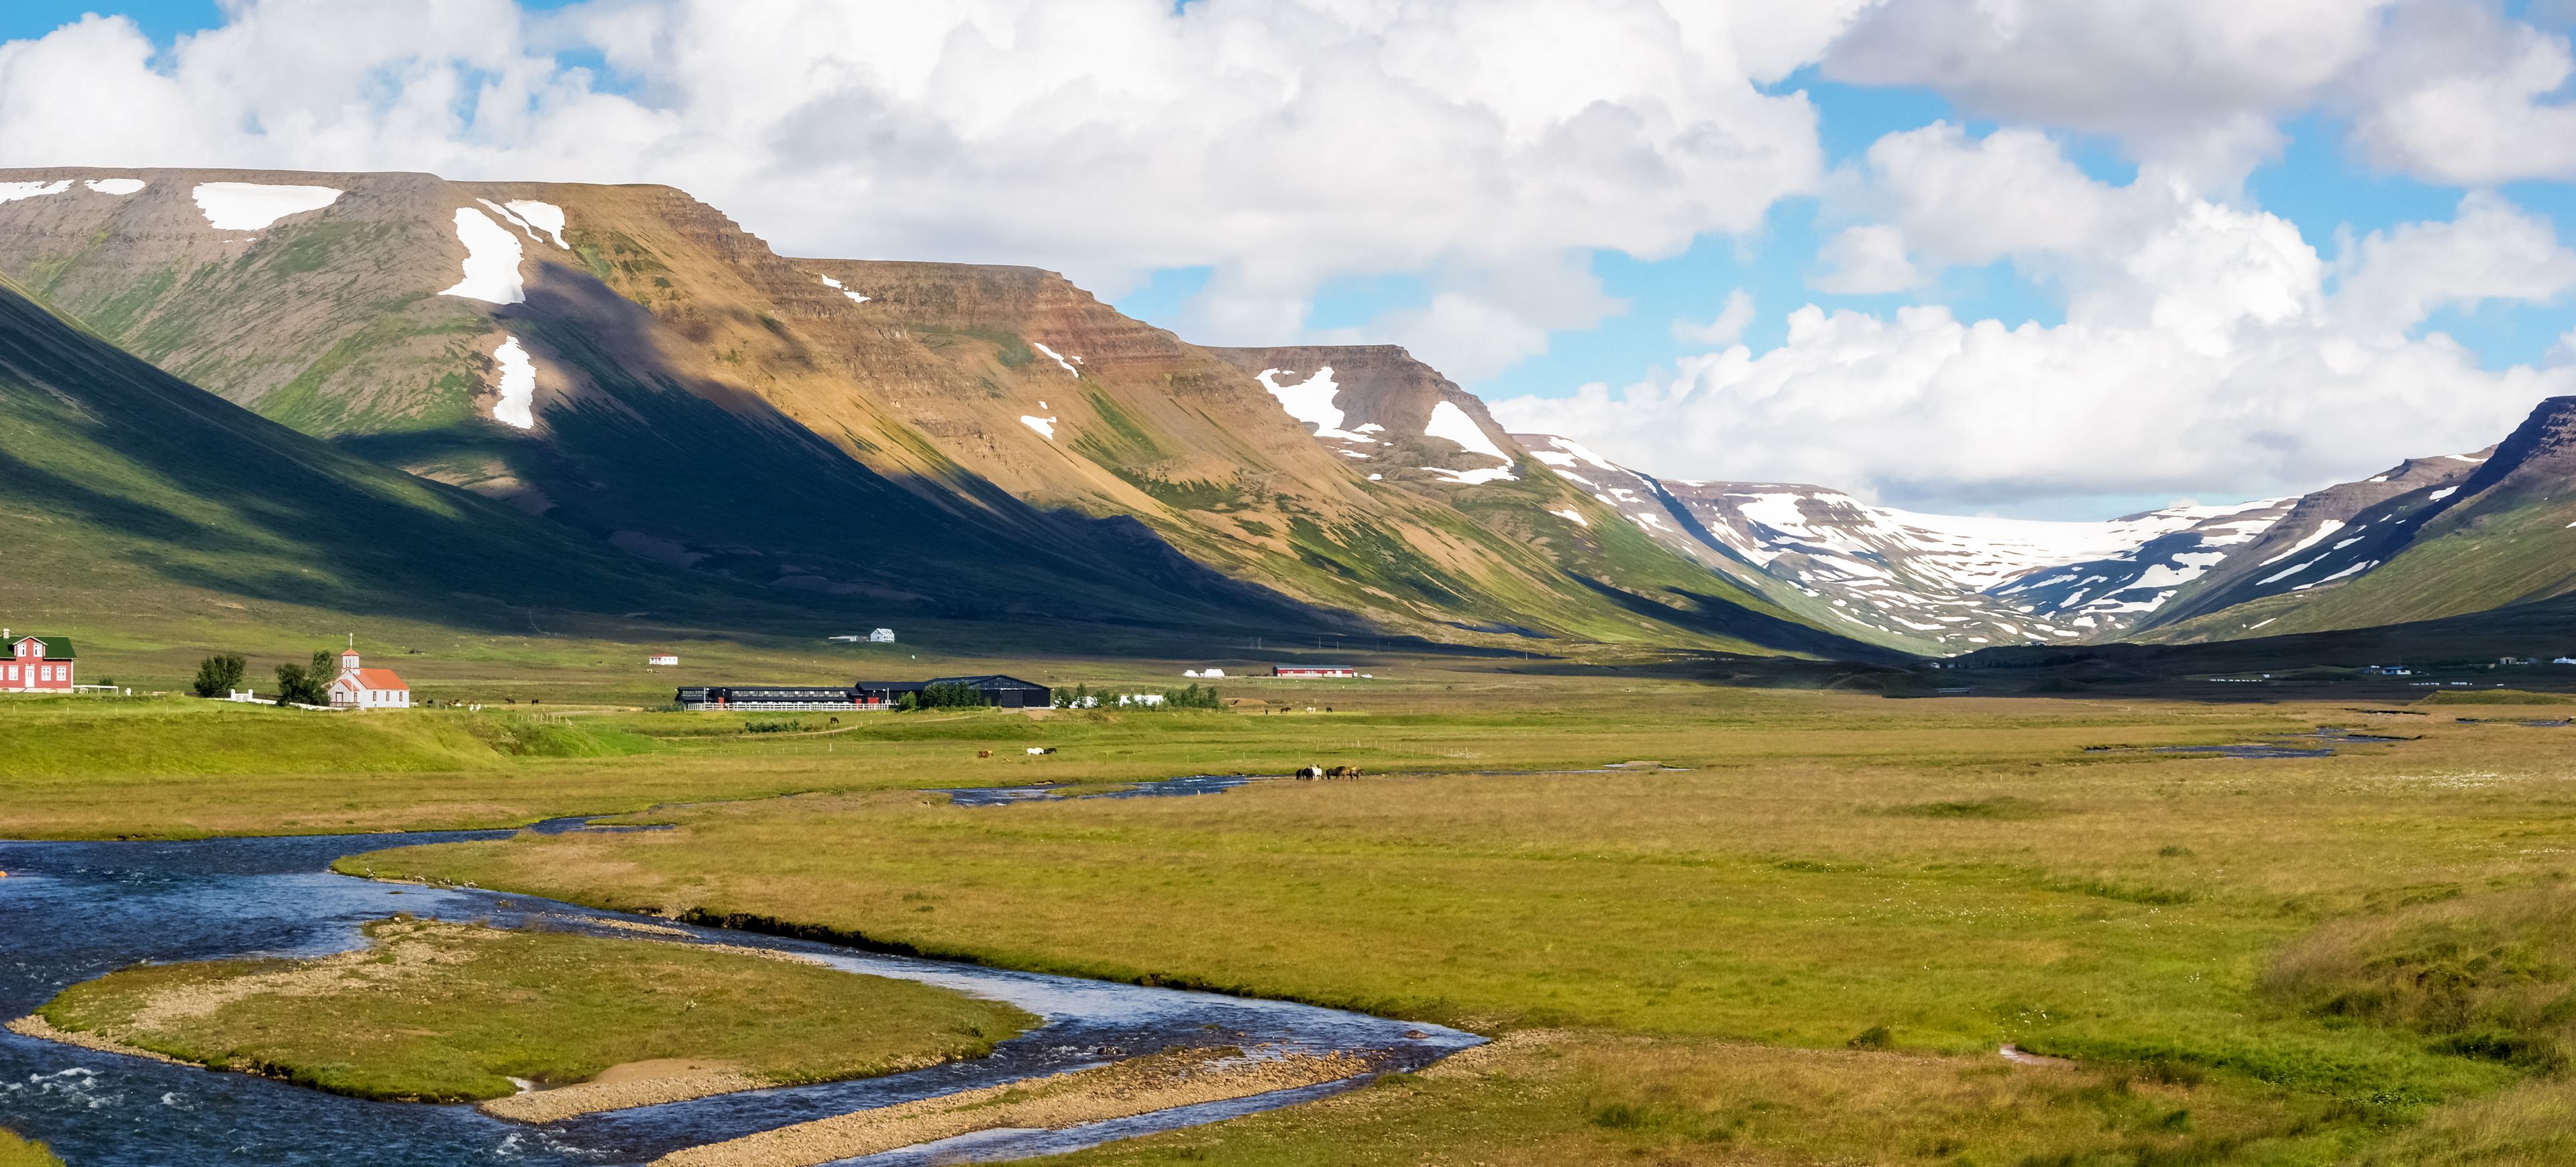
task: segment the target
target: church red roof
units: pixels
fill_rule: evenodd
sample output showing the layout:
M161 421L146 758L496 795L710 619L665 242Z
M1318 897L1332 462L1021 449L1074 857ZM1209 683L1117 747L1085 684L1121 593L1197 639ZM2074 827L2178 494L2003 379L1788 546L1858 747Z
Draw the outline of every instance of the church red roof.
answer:
M379 668L360 668L356 674L360 687L373 690L394 690L407 691L409 686L392 671Z

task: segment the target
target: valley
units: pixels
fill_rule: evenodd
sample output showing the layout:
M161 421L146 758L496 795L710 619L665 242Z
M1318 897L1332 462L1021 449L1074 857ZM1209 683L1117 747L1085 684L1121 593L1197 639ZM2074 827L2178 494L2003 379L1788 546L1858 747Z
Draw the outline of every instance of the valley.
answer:
M2519 1163L2567 1156L2566 735L2576 649L2576 398L2547 398L2496 444L2289 496L2072 523L1913 513L1829 485L1662 477L1555 434L1513 431L1453 378L1394 344L1201 346L1035 267L783 255L715 207L671 187L457 181L411 173L49 168L0 174L0 620L78 664L79 690L0 698L0 922L33 937L76 909L114 922L0 975L0 1012L52 1019L0 1037L0 1122L76 1164L184 1159L249 1129L279 1156L368 1146L398 1161L814 1163L956 1152L1074 1163ZM399 706L294 709L268 679L343 652L362 657ZM705 686L850 688L863 682L914 704L698 708ZM1002 675L1076 700L1043 709L934 704L927 679ZM681 943L792 951L823 966L750 973ZM693 1067L639 1095L615 1066ZM852 1020L818 1048L788 1007ZM328 991L385 976L408 996Z
M1227 681L1229 693L1297 711L888 713L838 732L818 713L800 733L747 732L743 717L549 699L555 743L515 754L457 713L338 715L135 699L0 704L12 741L50 741L43 764L0 776L8 836L175 836L512 825L561 812L631 809L663 831L492 834L346 858L348 894L544 896L654 925L723 926L1014 969L1301 1002L1481 1034L1491 1045L1318 1103L1079 1151L1079 1162L1412 1162L1423 1148L1529 1164L1646 1154L1678 1162L1902 1160L1937 1144L1966 1157L2191 1155L2215 1162L2479 1162L2477 1147L2545 1157L2559 1142L2546 1015L2476 1012L2520 1043L2501 1053L2404 1014L2338 1020L2306 996L2354 944L2403 945L2425 928L2510 939L2559 879L2564 706L1884 698L1869 694L1722 688L1637 674L1569 677L1492 664L1373 659L1374 682ZM216 719L248 749L222 774L163 769L114 750ZM2275 761L2156 751L2311 734L2325 724L2382 736ZM1186 769L1255 776L1218 794L1101 799ZM1028 661L1011 667L1106 688L1147 683L1113 665ZM87 1145L65 1112L13 1109L11 1124L66 1149ZM930 788L1054 784L1050 798L963 806ZM15 893L45 888L41 845L0 845ZM1314 759L1360 766L1359 780L1299 782L1279 776ZM446 725L444 743L372 735Z

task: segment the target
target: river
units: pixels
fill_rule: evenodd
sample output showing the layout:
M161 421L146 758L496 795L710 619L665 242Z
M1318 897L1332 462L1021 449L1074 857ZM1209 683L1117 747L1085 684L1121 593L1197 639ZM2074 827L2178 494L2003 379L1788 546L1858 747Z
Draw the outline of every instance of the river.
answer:
M1303 1005L1077 979L862 952L815 942L682 927L697 939L811 954L847 971L920 981L1014 1004L1046 1020L985 1058L875 1079L759 1091L590 1115L536 1127L491 1118L471 1107L375 1102L340 1097L276 1081L91 1051L0 1032L0 1125L49 1143L71 1167L166 1167L227 1162L344 1167L642 1163L669 1151L823 1117L1183 1047L1221 1045L1374 1055L1389 1069L1416 1069L1481 1039L1450 1029ZM336 857L394 846L502 837L508 832L428 832L161 842L0 842L0 1017L24 1016L65 986L141 961L174 962L244 956L314 956L361 946L360 924L398 912L511 926L532 923L624 936L589 921L620 916L528 896L375 882L328 872ZM1052 1131L997 1131L846 1161L870 1166L1000 1160L1059 1151L1289 1104L1358 1084L1358 1080ZM581 829L574 820L539 829Z

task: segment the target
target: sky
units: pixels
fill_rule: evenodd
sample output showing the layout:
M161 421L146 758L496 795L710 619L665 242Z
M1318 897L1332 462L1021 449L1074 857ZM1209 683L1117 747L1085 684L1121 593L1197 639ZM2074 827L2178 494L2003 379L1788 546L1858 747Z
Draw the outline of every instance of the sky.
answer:
M2069 519L2287 494L2498 441L2543 397L2576 393L2576 0L1490 0L100 0L0 5L0 164L429 171L460 179L670 183L714 204L788 254L1034 264L1063 272L1123 310L1203 344L1400 343L1485 399L1510 428L1561 434L1664 477L1819 483L1907 509Z

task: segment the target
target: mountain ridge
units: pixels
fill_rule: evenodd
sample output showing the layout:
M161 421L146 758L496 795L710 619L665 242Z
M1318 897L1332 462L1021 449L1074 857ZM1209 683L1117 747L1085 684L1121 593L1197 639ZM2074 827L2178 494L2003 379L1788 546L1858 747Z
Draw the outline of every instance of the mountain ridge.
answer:
M0 203L0 269L27 276L137 352L229 399L389 464L482 492L634 555L783 592L867 596L951 614L1407 632L1473 641L1528 633L1573 641L1673 642L1733 651L1882 652L1811 628L1761 596L1624 532L1596 530L1587 503L1547 475L1486 476L1461 495L1437 473L1368 476L1303 432L1270 391L1223 356L1121 315L1056 275L1035 269L784 257L707 205L669 188L449 182L427 175L65 169L12 172L39 193Z

